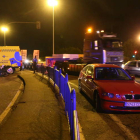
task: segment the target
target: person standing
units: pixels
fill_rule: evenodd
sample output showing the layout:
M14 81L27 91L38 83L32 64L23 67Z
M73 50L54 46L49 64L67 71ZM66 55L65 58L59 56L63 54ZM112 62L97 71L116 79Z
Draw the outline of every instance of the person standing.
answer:
M23 64L21 59L20 71L22 70L22 64Z
M37 59L35 55L35 58L33 60L33 69L34 73L33 71L34 74L37 68Z

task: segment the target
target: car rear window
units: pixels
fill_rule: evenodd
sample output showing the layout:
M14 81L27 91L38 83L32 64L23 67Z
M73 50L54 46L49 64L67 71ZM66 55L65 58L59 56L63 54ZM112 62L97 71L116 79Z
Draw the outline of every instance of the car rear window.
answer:
M127 65L130 67L136 67L136 62L131 62Z

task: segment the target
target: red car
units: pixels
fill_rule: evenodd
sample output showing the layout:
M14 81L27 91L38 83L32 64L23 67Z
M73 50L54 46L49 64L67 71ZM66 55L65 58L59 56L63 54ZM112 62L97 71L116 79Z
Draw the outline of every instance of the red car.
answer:
M82 92L82 91L86 94L92 99L93 99L94 106L97 112L104 111L102 110L111 111L119 111L136 112L140 112L140 84L135 81L135 77L133 76L131 77L125 70L120 67L116 65L108 64L88 64L88 65L84 67L81 71L78 79L79 87L79 91Z

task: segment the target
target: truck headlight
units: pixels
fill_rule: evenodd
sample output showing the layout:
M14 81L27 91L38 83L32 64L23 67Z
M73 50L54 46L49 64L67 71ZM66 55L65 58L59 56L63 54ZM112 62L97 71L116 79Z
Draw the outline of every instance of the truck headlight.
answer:
M124 68L124 64L122 64L121 67Z
M114 94L112 93L104 93L101 95L106 96L110 97L108 98L113 98L114 96Z

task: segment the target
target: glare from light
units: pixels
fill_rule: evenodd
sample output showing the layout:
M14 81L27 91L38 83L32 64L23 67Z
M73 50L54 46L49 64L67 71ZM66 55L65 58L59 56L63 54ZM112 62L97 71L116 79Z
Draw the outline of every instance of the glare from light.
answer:
M101 31L97 31L98 35L100 32Z
M63 58L64 59L65 59L64 55Z
M133 58L135 58L135 55L132 55Z
M56 0L48 0L48 5L51 6L57 6L58 5L58 1Z
M25 63L29 63L29 60L27 59L26 58Z
M39 59L39 63L41 60L42 59Z
M107 63L106 62L106 50L103 50L103 64Z
M88 28L88 33L91 33L92 32L92 28Z
M102 34L104 31L105 30L101 30Z
M98 50L98 47L95 47L95 50Z
M8 31L8 28L4 27L2 27L1 30L5 32Z
M122 64L121 67L124 68L124 64Z
M138 38L140 41L140 36Z

